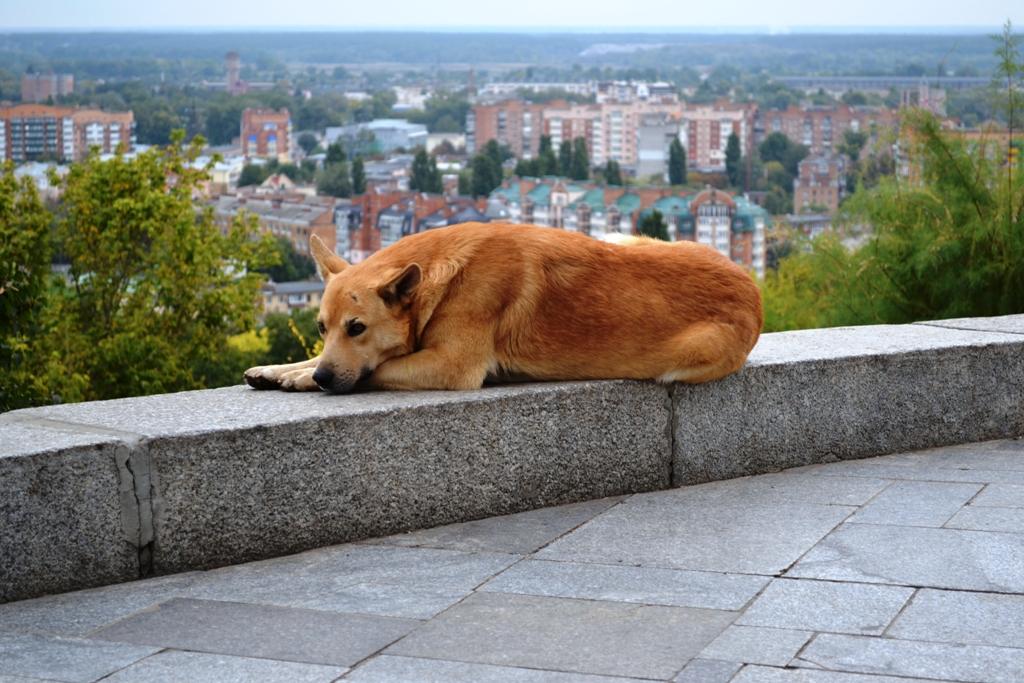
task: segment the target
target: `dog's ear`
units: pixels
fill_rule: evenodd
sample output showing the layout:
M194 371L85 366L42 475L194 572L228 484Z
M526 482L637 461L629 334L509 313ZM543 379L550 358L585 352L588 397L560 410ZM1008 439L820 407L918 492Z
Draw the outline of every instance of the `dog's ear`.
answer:
M406 304L422 280L422 271L418 264L413 263L409 265L394 277L390 281L378 288L378 293L388 306L398 303Z
M350 265L346 261L332 252L316 234L310 236L310 249L317 268L317 271L321 279L326 282L331 276L341 272Z

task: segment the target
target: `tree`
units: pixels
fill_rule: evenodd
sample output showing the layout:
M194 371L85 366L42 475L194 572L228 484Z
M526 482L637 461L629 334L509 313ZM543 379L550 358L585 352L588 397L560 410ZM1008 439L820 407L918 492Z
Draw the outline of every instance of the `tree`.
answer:
M310 258L295 251L292 241L284 237L278 237L275 243L278 255L278 264L271 266L263 267L256 270L267 275L270 279L276 282L288 282L308 279L316 273L316 266Z
M570 176L575 180L585 180L589 178L590 174L590 170L589 157L585 139L582 137L576 137L573 142L572 165Z
M557 175L559 172L559 161L552 147L550 136L541 136L540 141L538 157L538 176L544 176Z
M49 231L51 216L42 203L30 178L17 179L12 165L6 164L0 168L0 412L45 402L50 390L49 373L39 372L45 365L45 359L38 349L38 342L46 332L44 318L50 269L51 248Z
M478 197L487 196L502 183L502 172L500 163L495 163L494 158L486 153L475 155L471 164L471 184L472 194Z
M307 131L302 133L298 137L297 142L300 148L308 155L312 153L319 143L316 137L313 133Z
M244 164L238 180L238 187L243 187L248 186L259 185L265 181L268 176L266 165L254 164Z
M514 170L514 174L518 177L536 177L541 175L540 168L540 159L522 159L518 161Z
M669 241L667 225L661 212L656 209L642 217L638 230L641 235L664 241Z
M734 131L728 137L725 155L725 160L726 172L731 186L740 188L742 180L741 155L740 143L739 138Z
M758 148L761 159L765 162L776 161L780 162L789 174L793 177L797 176L799 162L807 156L809 150L802 145L793 142L784 134L777 132L773 132L764 139Z
M603 172L605 183L611 186L619 186L623 185L623 181L619 164L613 160L609 160L606 165Z
M353 189L347 165L344 161L332 164L328 164L316 174L316 193L341 198L351 197Z
M559 146L558 155L558 169L557 174L568 177L573 174L573 149L572 142L568 140L563 140Z
M119 155L105 162L95 154L72 166L63 183L63 203L56 224L58 247L69 260L71 287L55 297L54 328L46 338L49 358L61 358L64 373L83 380L60 399L64 400L103 399L204 387L222 357L229 335L254 328L261 276L255 269L270 264L275 254L269 235L257 240L257 226L252 218L239 217L224 231L215 223L212 208L196 211L192 198L209 175L206 169L194 166L204 143L199 137L186 147L179 131L168 148L154 148L129 159Z
M687 184L687 176L686 151L683 147L678 137L674 137L669 148L669 160L668 164L669 184L674 186Z
M443 189L441 176L436 165L436 160L421 148L416 154L413 161L409 186L411 190L430 193L441 193Z
M331 144L327 147L324 161L325 165L338 163L346 161L346 155L340 142L336 142Z
M352 163L351 175L352 193L355 195L360 195L366 193L366 180L364 164L363 160L361 156L357 156Z

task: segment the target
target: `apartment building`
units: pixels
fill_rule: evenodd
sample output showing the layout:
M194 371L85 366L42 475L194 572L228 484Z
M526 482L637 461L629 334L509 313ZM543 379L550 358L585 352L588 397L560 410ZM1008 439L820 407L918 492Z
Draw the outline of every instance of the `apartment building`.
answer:
M51 73L41 74L27 73L22 76L21 83L21 103L44 103L51 98L55 99L59 96L72 94L74 90L74 76L70 74L59 74Z
M835 213L838 209L839 203L846 195L846 155L832 155L808 156L798 164L798 176L794 181L794 208L798 213L809 211Z
M688 167L699 172L723 172L725 168L725 152L730 134L734 133L738 136L742 153L747 156L752 150L754 143L754 123L757 110L756 105L731 103L723 101L712 104L691 104L684 107L681 116L680 139L687 152Z
M336 244L336 232L334 218L335 199L328 197L312 197L297 193L283 193L264 195L241 191L234 194L224 194L212 201L215 220L222 230L227 230L235 218L243 212L256 217L261 231L289 240L298 254L310 255L309 240L314 234L321 238L332 251Z
M791 141L807 146L811 155L831 154L842 144L846 130L871 134L885 130L896 130L899 123L899 115L897 111L881 107L836 105L803 107L792 106L785 110L767 110L760 113L759 127L764 136L777 132L786 135Z
M240 136L243 156L247 158L276 158L282 162L289 162L291 158L291 147L292 127L289 113L287 109L282 110L247 108L242 113Z
M19 163L36 160L79 161L85 158L94 146L102 153L113 153L121 146L130 151L135 145L133 112L104 112L99 110L31 104L23 104L9 107L0 107L0 150L4 159Z
M466 130L466 150L468 154L474 154L480 150L491 140L507 146L517 158L529 159L535 157L539 150L539 144L543 129L543 116L545 105L535 104L519 99L512 99L490 104L477 104L467 113Z
M657 209L664 217L671 241L690 240L710 246L735 262L763 277L765 265L765 233L768 222L768 213L745 197L710 188L695 193L677 194L668 188L652 187L630 188L604 187L557 178L544 180L512 179L490 195L486 213L492 220L536 225L580 232L602 240L609 233L635 234L642 219Z

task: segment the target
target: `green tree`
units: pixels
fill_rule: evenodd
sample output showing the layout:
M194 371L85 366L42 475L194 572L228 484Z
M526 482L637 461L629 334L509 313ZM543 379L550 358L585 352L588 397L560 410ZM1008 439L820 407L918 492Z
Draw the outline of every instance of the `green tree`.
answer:
M496 163L493 156L483 153L474 156L471 165L471 186L472 194L478 197L487 196L502 183L502 172L500 163Z
M669 159L668 164L669 184L674 186L679 185L685 185L687 181L687 174L686 151L683 147L678 137L674 137L669 148Z
M576 137L573 142L571 177L575 180L585 180L589 178L590 174L590 168L589 157L585 139L582 137Z
M664 241L669 241L667 225L661 212L656 209L642 217L638 230L641 235Z
M276 265L258 268L257 271L265 274L272 280L276 282L288 282L308 279L316 274L316 266L310 258L297 252L289 239L282 237L277 237L275 244L278 256Z
M309 156L318 145L318 141L316 137L313 133L307 131L302 133L298 136L297 143L302 150Z
M522 159L518 161L514 170L514 174L518 177L536 177L541 175L539 159Z
M727 144L725 152L725 163L727 176L729 180L730 185L734 187L740 187L742 182L741 151L739 139L735 132L731 132L727 140Z
M411 190L429 193L439 193L443 191L441 176L436 164L436 160L421 148L416 154L412 164L410 181L409 185Z
M538 157L538 176L546 176L557 175L559 172L559 161L552 147L550 136L541 136L540 141Z
M61 376L65 373L39 372L47 366L45 356L39 352L38 343L45 333L45 314L47 287L50 277L50 215L40 200L34 184L27 178L17 179L12 165L4 164L0 170L0 412L45 402L49 394L51 380L70 381L75 378Z
M153 148L130 160L122 156L103 162L95 154L72 166L63 183L63 202L57 222L58 247L70 262L71 287L55 299L55 329L45 338L50 357L61 357L65 372L85 380L79 392L61 396L62 400L103 399L204 387L223 355L229 335L253 328L262 275L254 270L271 262L275 254L271 238L256 239L256 221L239 218L224 231L215 223L211 207L197 212L191 198L209 176L206 169L194 167L204 142L199 137L186 147L179 131L167 148Z
M282 364L298 362L309 358L309 348L318 337L317 320L318 311L314 309L299 309L288 314L282 313L271 313L266 316L263 323L269 346L266 359L262 362L270 364Z
M324 164L326 165L340 163L346 161L346 155L340 142L336 142L329 145L326 150Z
M567 140L563 140L559 146L558 155L558 169L557 174L568 177L572 176L574 168L573 161L573 146L571 141Z
M238 185L240 187L259 185L265 181L268 176L268 171L266 165L256 164L245 164L239 176Z
M606 164L603 173L605 183L610 186L623 186L623 180L619 163L613 160L609 160Z
M357 155L352 164L351 174L352 180L352 194L359 195L366 193L366 178L363 158Z
M316 193L341 198L351 197L353 188L348 169L348 165L344 162L325 165L316 175Z

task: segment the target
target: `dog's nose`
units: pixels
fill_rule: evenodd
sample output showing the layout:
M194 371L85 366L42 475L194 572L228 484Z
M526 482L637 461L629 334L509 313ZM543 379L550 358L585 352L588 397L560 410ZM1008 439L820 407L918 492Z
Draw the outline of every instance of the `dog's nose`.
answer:
M323 367L318 367L313 374L314 381L324 390L330 390L332 384L334 379L334 374L330 369Z

